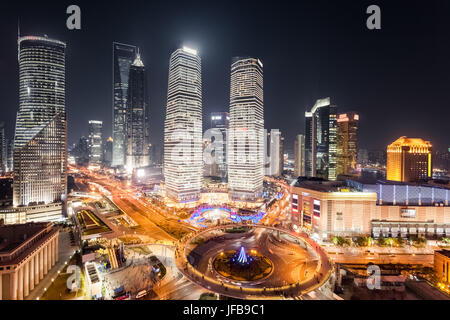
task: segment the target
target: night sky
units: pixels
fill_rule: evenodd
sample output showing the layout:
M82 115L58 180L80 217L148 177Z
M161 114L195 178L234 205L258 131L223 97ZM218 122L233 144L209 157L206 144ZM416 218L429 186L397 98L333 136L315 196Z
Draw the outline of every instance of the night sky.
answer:
M280 129L286 138L286 148L291 150L295 135L304 131L304 112L312 107L316 99L329 96L338 107L338 112L355 111L360 114L359 147L371 150L382 149L402 135L423 138L432 142L436 150L450 148L450 101L450 0L432 1L256 1L151 1L123 0L119 1L27 1L3 1L0 5L0 32L2 45L0 51L0 121L5 121L8 137L13 134L16 113L18 109L17 20L20 17L21 35L44 35L67 42L66 99L69 124L69 144L77 141L81 135L87 135L88 120L104 120L105 136L111 136L112 108L112 41L135 44L141 48L148 75L148 83L151 143L162 145L167 88L169 56L176 48L186 45L197 48L202 59L203 103L204 124L209 125L209 112L228 111L231 57L248 55L260 58L264 65L264 93L265 127L269 129ZM66 7L71 4L80 5L82 14L82 31L66 29ZM371 31L366 28L366 9L371 3L381 6L382 30Z

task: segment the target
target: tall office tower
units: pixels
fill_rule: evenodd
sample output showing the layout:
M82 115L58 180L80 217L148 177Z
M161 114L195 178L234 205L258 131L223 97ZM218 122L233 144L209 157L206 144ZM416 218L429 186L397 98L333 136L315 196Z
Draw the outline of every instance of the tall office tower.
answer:
M38 36L25 36L18 39L19 59L19 109L17 116L15 131L13 164L14 168L13 199L14 206L23 206L56 203L60 203L64 200L67 189L67 126L65 104L65 52L66 44L60 41ZM57 217L48 216L44 219L52 219Z
M305 136L300 134L296 136L296 137L294 145L294 175L297 177L301 176L305 176Z
M79 140L79 141L72 150L72 152L71 152L75 159L75 163L79 166L88 166L89 162L89 139L88 139L83 136Z
M231 67L230 106L230 127L228 133L228 146L227 150L228 164L228 186L230 195L232 200L255 201L259 196L263 189L264 167L264 138L263 79L263 64L258 58L240 58L238 57L233 59Z
M387 147L387 180L406 182L411 182L428 179L432 177L432 146L429 141L425 141L419 138L408 138L404 136L398 139Z
M267 138L266 142L268 147L266 148L269 152L269 156L265 162L265 175L272 176L281 176L283 171L284 164L284 160L283 145L284 139L281 134L281 132L277 129L273 129L267 134Z
M102 125L103 125L102 121L90 120L89 123L89 151L89 165L100 166L102 163Z
M367 165L369 163L368 150L366 149L359 149L358 151L357 160L358 164L365 165Z
M138 52L134 61L130 68L127 107L127 117L126 168L129 173L133 172L133 169L144 167L150 164L149 154L148 137L146 83L146 79L145 68L139 52Z
M228 112L211 112L211 131L213 147L212 156L213 162L210 167L211 168L210 173L211 176L219 177L226 180L227 176L227 163L226 159L227 133L229 125L230 116Z
M136 56L137 49L135 46L114 42L113 45L113 127L113 156L112 167L118 167L125 166L126 156L127 124L127 106L130 68Z
M342 174L348 174L351 170L356 168L356 164L358 152L357 141L357 133L358 127L359 115L353 112L343 114L339 114L337 120L337 175Z
M165 124L164 141L164 170L166 193L168 197L178 202L198 201L201 189L203 173L202 134L202 92L201 69L201 60L196 50L184 47L182 49L178 49L171 54L170 60L168 86L168 93Z
M13 157L14 143L14 139L8 139L7 142L7 171L8 173L13 171Z
M305 112L305 158L306 176L322 178L328 180L336 180L336 163L337 133L336 110L336 106L330 103L330 98L318 99L310 112Z
M103 164L108 167L110 167L112 163L112 155L113 145L113 141L112 137L110 137L105 141L104 145L103 154Z
M0 124L0 175L4 175L7 171L7 140L5 136L5 131L4 124L2 121Z

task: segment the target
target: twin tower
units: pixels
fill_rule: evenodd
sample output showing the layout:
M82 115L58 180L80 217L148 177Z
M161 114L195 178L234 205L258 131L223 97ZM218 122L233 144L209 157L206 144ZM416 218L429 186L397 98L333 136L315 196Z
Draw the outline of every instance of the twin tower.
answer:
M172 200L179 203L190 202L198 200L201 192L203 175L202 120L202 95L201 60L196 50L184 47L172 53L170 59L166 116L164 130L164 170L166 194ZM263 65L259 59L248 57L240 57L232 59L231 70L230 101L230 121L227 137L228 188L231 200L236 201L254 201L261 195L263 186L264 168L264 137L263 92Z

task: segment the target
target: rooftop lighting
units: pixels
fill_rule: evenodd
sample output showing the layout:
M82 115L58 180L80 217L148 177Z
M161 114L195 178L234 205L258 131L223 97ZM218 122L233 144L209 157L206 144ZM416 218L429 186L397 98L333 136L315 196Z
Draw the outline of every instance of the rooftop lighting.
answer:
M197 50L184 46L183 48L183 52L184 51L191 54L196 55L197 55Z

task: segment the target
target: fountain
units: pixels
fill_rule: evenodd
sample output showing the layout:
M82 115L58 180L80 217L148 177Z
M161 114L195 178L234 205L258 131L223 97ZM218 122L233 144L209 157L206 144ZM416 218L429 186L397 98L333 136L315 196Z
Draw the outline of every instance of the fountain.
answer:
M213 264L214 270L222 276L230 279L242 281L253 281L262 279L270 275L273 269L272 262L265 256L253 249L248 254L243 246L238 250L233 250L222 252L214 259Z

